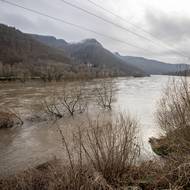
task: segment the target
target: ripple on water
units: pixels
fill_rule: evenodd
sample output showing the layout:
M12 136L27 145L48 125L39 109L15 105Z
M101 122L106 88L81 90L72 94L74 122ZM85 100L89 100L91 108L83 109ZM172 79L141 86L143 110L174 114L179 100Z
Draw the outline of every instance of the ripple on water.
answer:
M42 122L38 124L26 122L24 126L20 128L4 130L0 130L0 174L10 173L19 170L25 169L30 166L41 163L49 159L55 155L63 156L62 148L59 135L55 127L52 123ZM141 125L140 133L147 150L151 150L148 144L148 137L157 135L159 131L156 126L154 119L154 113L156 109L156 101L159 99L162 92L163 86L167 84L168 80L168 76L151 76L153 77L139 78L122 78L114 79L117 91L115 92L116 100L114 104L114 110L119 112L122 111L129 112L137 117ZM31 112L31 107L35 108L43 98L52 93L56 89L61 92L62 83L45 85L32 83L33 84L27 84L20 86L16 84L0 84L1 93L0 98L0 106L15 108L21 115L25 119ZM68 123L70 122L62 120L63 131L68 135L72 125ZM88 81L85 89L90 89L100 81L98 80L91 81ZM94 111L94 107L89 111Z

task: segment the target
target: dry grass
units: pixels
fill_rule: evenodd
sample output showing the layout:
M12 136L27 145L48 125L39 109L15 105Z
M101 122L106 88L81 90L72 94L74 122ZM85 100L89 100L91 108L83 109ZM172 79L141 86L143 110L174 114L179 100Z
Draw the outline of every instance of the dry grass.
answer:
M145 190L161 189L178 190L188 189L190 186L190 176L189 167L190 167L188 163L180 164L181 165L171 163L168 161L164 164L158 160L154 161L150 161L144 162L136 166L132 166L120 176L116 180L112 180L112 183L109 183L106 179L101 173L96 171L88 165L84 164L81 169L81 165L74 165L74 168L72 170L70 166L66 166L62 163L57 163L55 159L52 163L48 163L44 168L42 167L38 169L31 169L11 177L3 179L0 179L0 190L39 190L77 190L81 189L90 190L122 190L130 186L134 187L138 187Z

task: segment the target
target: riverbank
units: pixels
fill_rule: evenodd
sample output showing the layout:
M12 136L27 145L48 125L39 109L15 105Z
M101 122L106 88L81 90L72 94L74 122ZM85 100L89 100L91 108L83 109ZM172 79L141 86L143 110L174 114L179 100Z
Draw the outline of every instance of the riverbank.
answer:
M0 189L33 190L40 189L44 190L85 189L89 190L104 189L114 190L131 189L169 189L174 190L188 189L190 176L189 139L189 113L190 108L189 99L189 90L185 89L186 85L182 84L177 81L178 86L169 85L169 92L165 93L158 105L156 114L159 126L164 134L160 141L157 133L151 133L151 128L156 129L155 125L151 122L155 99L160 98L160 94L163 84L160 77L151 77L151 79L146 78L136 79L129 79L121 78L114 81L115 86L117 86L115 93L116 100L111 105L112 110L107 110L109 107L107 103L100 104L95 93L100 82L83 84L84 91L88 96L78 96L77 89L75 85L69 90L64 91L63 83L57 83L56 89L59 89L53 99L46 99L45 107L51 109L47 112L49 116L56 113L60 112L61 118L53 117L52 122L43 122L35 123L35 125L25 126L25 118L23 127L11 128L4 129L0 131L1 137L0 141L1 151L1 168L2 174L8 169L15 171L19 168L19 171L6 177L1 177L0 182ZM29 102L34 106L34 102L40 104L37 100L41 100L46 95L50 95L50 89L55 93L55 85L49 87L45 90L41 87L28 86L27 88L20 87L4 89L2 98L4 105L18 106L18 97L22 103L22 113L26 114L26 104L30 110ZM87 110L92 112L93 117L96 109L100 111L96 118L88 116L86 120L82 117L81 110L82 101L73 114L70 109L66 109L65 104L60 107L54 100L64 102L67 96L69 91L76 95L71 97L88 97L93 94ZM147 152L148 160L142 161L141 156L142 148L139 136L142 138L145 133L146 137L142 141L148 144L148 138L152 136L157 137L157 140L153 139L155 143L161 142L160 146L152 147L159 148L159 158L152 158L152 152ZM121 115L121 106L128 107L136 113L142 109L141 116L145 121L142 126L138 119L134 119L128 114ZM168 142L172 145L171 154L166 151L162 151ZM57 159L53 159L49 162L43 156L56 155ZM106 111L110 117L105 120L99 120ZM47 100L52 100L58 110L52 109L50 102ZM169 78L163 78L166 84ZM169 141L163 140L167 137Z
M106 161L101 163L101 158L98 164L98 157L92 158L94 163L93 164L91 159L91 164L83 162L84 160L73 161L73 157L68 158L67 162L55 159L22 172L5 178L0 178L0 189L3 190L34 190L38 189L43 190L77 190L81 189L92 190L102 189L109 190L151 190L155 189L157 190L161 189L176 190L188 190L190 186L190 158L184 157L179 160L172 160L172 157L163 160L161 159L157 159L148 161L144 161L138 164L132 163L118 167L118 162L123 163L118 156L119 152L115 152L115 155ZM118 160L111 161L114 157Z
M152 159L145 161L141 161L141 148L138 136L138 123L135 119L128 115L121 115L114 121L110 121L109 117L104 120L88 118L88 125L76 125L74 127L72 122L69 131L73 131L70 135L63 129L60 126L61 121L57 122L54 121L54 127L59 134L61 149L60 150L63 154L62 158L56 159L56 158L12 175L5 177L0 177L0 189L3 190L34 190L38 189L43 190L77 190L81 189L92 190L102 189L109 190L143 190L162 189L175 190L187 189L190 185L189 181L190 177L190 158L188 154L179 155L177 151L167 155L167 157L163 157Z

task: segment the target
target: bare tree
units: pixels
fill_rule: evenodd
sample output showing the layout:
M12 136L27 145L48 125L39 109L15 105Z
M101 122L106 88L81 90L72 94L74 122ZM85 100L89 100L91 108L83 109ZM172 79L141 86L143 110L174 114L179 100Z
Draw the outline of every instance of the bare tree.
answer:
M55 116L57 118L61 118L63 117L63 113L61 112L60 108L58 108L57 102L52 100L49 100L45 99L42 104L45 110L45 111L48 115Z
M111 110L112 108L112 104L114 99L113 95L114 91L114 87L113 82L112 80L106 80L108 81L102 80L99 85L95 88L95 92L96 98L98 105L105 109L107 109Z
M87 101L85 97L83 92L81 82L80 84L76 84L73 86L69 87L65 85L62 89L61 92L54 93L52 96L44 101L43 104L47 113L49 113L49 114L60 118L64 116L64 114L68 113L72 116L74 116L74 113L82 113L86 110L87 106Z
M65 88L63 90L63 96L61 97L59 97L60 102L63 106L70 114L72 116L73 116L75 112L81 113L85 111L87 104L86 100L84 98L82 88L80 85L75 86L77 87Z
M63 78L64 70L64 66L59 64L60 63L53 63L49 62L51 63L47 63L47 65L41 65L40 72L40 77L44 82L59 81Z

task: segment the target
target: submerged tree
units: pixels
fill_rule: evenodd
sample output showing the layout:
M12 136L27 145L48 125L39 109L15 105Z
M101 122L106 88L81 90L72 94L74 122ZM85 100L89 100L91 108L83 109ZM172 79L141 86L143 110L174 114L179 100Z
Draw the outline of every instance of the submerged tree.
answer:
M109 81L102 80L104 81L101 81L99 85L95 88L95 93L97 102L99 106L105 109L107 109L111 110L112 108L112 104L114 100L114 85L112 80L107 80Z
M60 92L54 93L49 99L49 100L46 99L43 104L45 108L46 112L50 114L60 118L64 116L64 114L68 113L69 114L73 117L75 113L82 113L86 110L87 106L87 101L84 95L84 91L82 89L82 84L74 84L76 85L72 86L69 87L65 85Z

